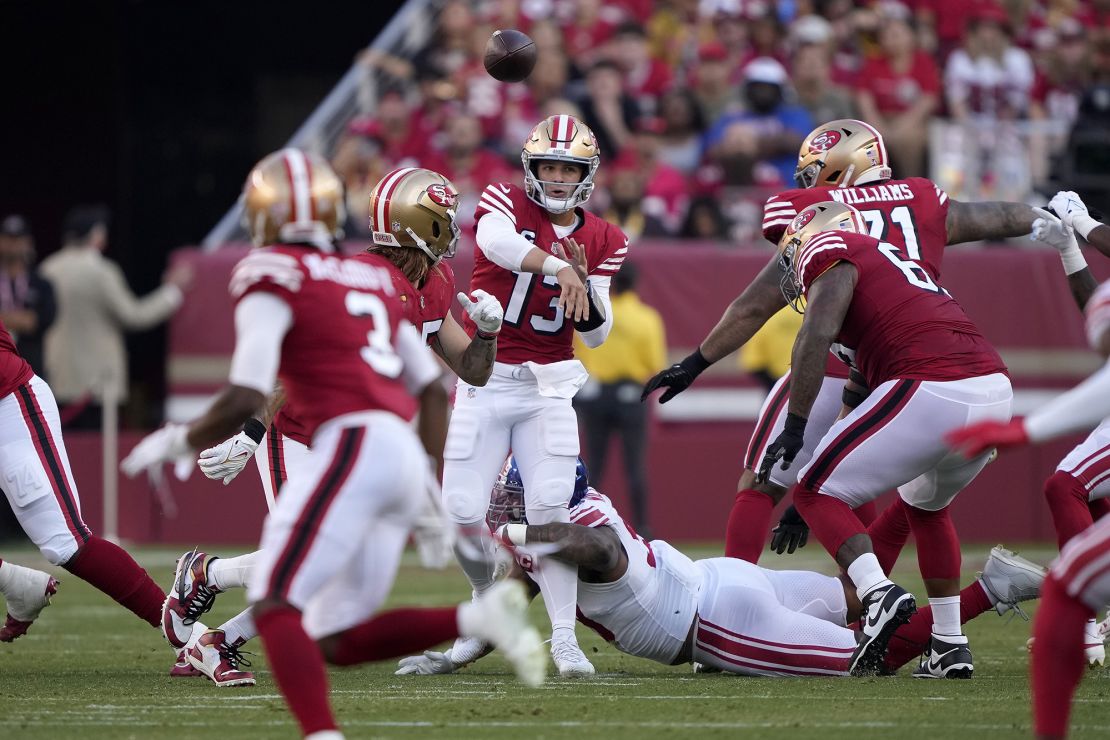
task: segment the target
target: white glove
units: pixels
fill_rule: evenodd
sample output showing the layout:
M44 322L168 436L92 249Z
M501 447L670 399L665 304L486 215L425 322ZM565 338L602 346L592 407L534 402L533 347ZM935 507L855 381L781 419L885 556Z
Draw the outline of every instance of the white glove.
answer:
M1087 264L1080 250L1072 228L1051 213L1041 208L1032 209L1039 217L1032 223L1032 234L1035 239L1050 245L1057 249L1060 253L1066 274L1070 275L1085 268Z
M448 674L454 672L457 667L451 659L449 649L446 653L442 653L429 650L418 656L410 656L400 659L395 675L427 675Z
M412 527L412 534L423 568L443 570L454 560L453 549L455 538L455 528L443 509L442 493L433 463L427 477L421 509Z
M1060 218L1065 224L1072 228L1086 239L1091 231L1101 223L1090 216L1087 207L1076 193L1072 191L1060 191L1051 199L1049 206Z
M206 477L213 480L222 480L225 485L229 484L243 469L254 455L259 445L243 431L235 436L215 446L201 452L197 461L198 465Z
M504 311L497 298L482 290L473 290L469 298L464 292L457 293L457 300L469 316L481 331L491 334L497 333L501 326L504 315Z
M134 478L142 471L166 462L179 463L182 459L190 461L194 453L185 440L189 430L187 425L170 423L142 439L123 460L120 465L122 471L129 477Z

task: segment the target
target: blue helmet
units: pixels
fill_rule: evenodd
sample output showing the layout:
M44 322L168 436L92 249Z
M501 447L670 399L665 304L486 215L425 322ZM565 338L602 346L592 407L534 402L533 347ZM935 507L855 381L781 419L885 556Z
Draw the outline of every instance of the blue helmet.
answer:
M524 488L519 468L514 457L510 456L506 461L496 481L491 494L491 501L487 514L487 522L492 530L506 523L526 523L524 493ZM578 458L576 467L574 489L567 508L572 508L578 505L586 496L589 488L588 471L582 460Z

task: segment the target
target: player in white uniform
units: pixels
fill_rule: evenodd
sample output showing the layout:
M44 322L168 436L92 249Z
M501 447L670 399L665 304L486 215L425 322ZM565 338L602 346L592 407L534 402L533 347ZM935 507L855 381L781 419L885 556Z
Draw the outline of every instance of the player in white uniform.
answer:
M627 654L670 665L694 662L737 674L767 676L848 676L849 660L857 642L853 631L847 627L860 617L861 607L850 580L804 571L772 571L735 558L721 558L693 561L663 540L645 541L625 522L607 497L588 486L584 467L580 463L568 522L535 526L522 522L524 489L518 471L510 459L495 488L489 517L500 539L515 550L517 567L530 575L538 558L530 549L557 547L555 556L578 567L578 619ZM967 619L992 607L1008 607L1035 596L1045 573L1039 566L996 548L988 559L982 578L964 591L978 594L979 610L967 613ZM891 672L922 651L929 639L931 616L926 609L896 633L884 668ZM449 673L476 658L476 654L459 655L453 649L445 653L430 652L400 660L399 674ZM885 645L869 649L885 651Z
M506 307L493 374L484 389L460 380L444 453L443 501L450 517L465 531L476 533L472 544L481 544L489 493L511 448L528 488L528 519L537 523L565 521L579 445L577 418L570 401L587 378L586 370L573 356L572 335L577 330L587 346L598 346L607 338L613 319L607 289L627 254L627 240L619 229L581 208L591 194L600 159L594 134L573 116L555 115L537 124L522 148L524 188L512 183L493 183L483 191L476 212L476 247L472 286L490 293ZM561 675L589 675L594 669L577 644L574 631L576 578L573 567L553 559L537 563L535 577L542 585L544 601L553 626L551 652ZM493 572L480 558L469 562L459 559L473 588L478 594L493 584ZM473 321L465 321L467 330L473 332Z

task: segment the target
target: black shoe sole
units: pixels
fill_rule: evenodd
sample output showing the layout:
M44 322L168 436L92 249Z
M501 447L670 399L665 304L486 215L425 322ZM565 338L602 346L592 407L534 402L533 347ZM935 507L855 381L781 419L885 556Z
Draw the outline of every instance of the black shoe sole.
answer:
M884 661L889 641L898 627L907 623L917 611L916 601L912 596L898 605L892 618L886 623L878 634L868 639L866 635L861 632L861 641L857 646L851 657L849 673L853 676L857 677L878 675L884 665Z

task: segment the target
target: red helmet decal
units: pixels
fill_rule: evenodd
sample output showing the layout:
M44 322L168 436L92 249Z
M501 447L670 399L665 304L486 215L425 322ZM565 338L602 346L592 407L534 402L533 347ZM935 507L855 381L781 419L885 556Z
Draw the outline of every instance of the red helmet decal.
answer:
M835 130L827 130L822 132L812 139L809 144L809 149L810 153L814 153L827 152L841 140L842 136L840 132Z
M457 201L457 194L452 191L448 190L446 186L442 184L432 184L427 189L427 193L432 200L439 205L445 208L450 208L455 206Z
M807 209L797 215L791 224L789 230L792 233L796 233L806 226L815 216L817 212L816 209Z

